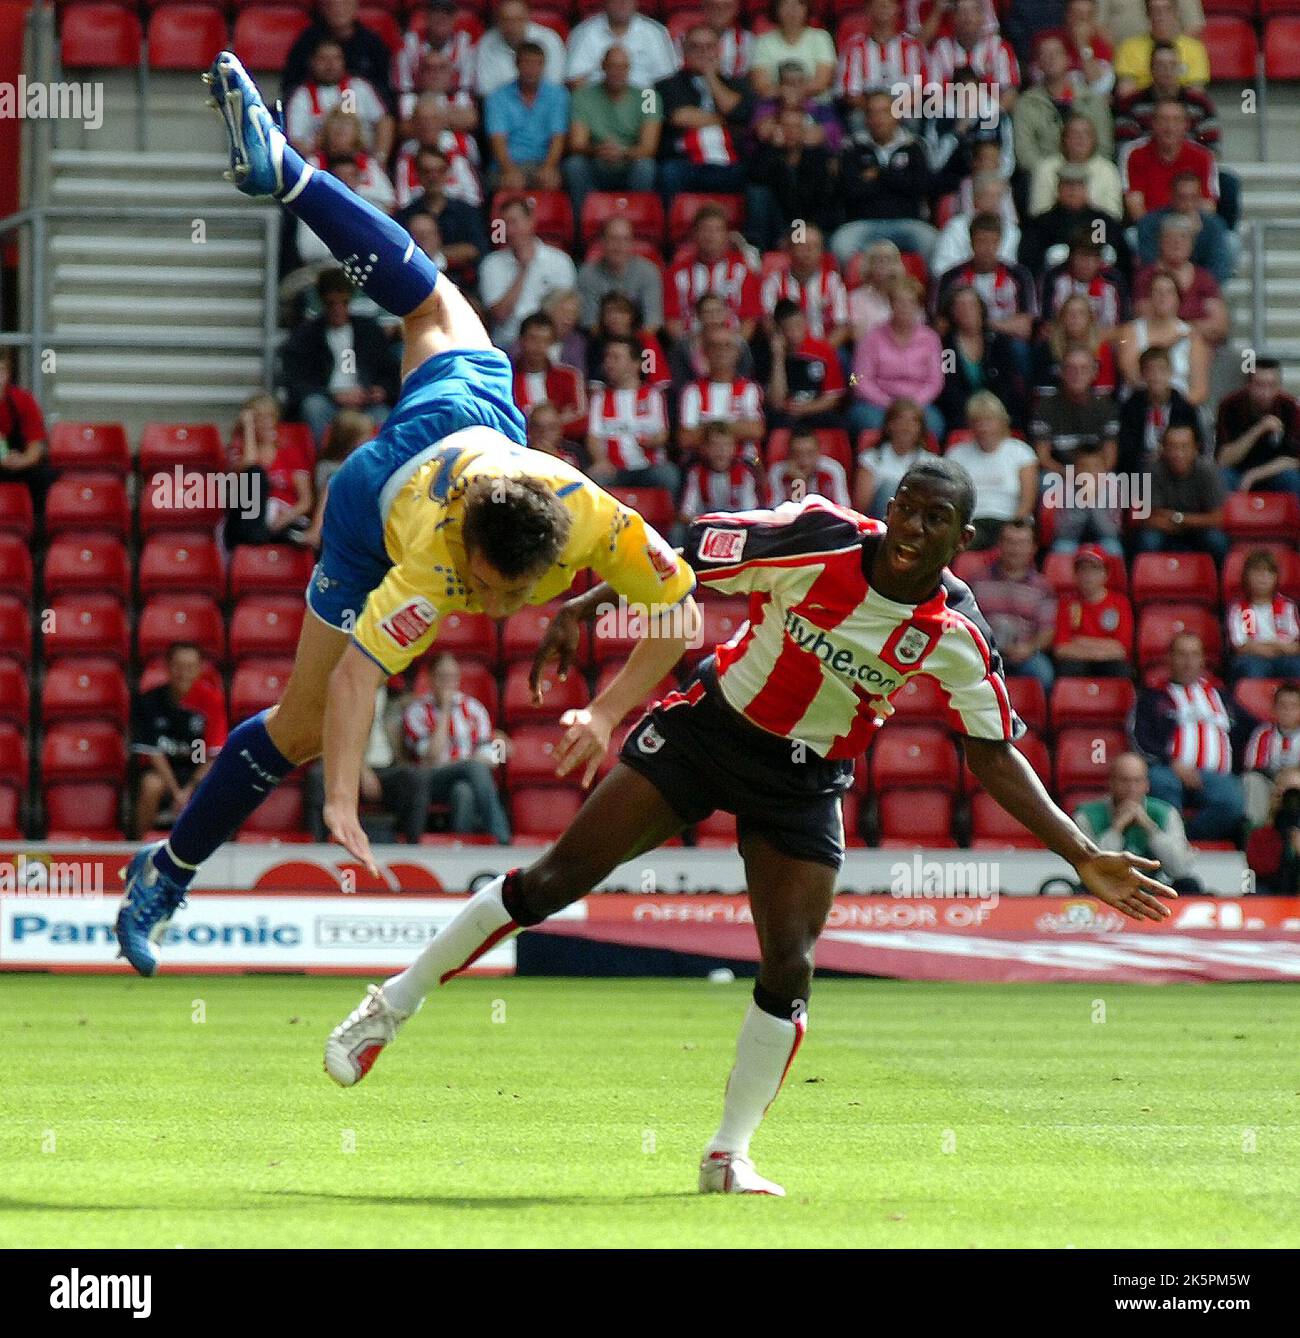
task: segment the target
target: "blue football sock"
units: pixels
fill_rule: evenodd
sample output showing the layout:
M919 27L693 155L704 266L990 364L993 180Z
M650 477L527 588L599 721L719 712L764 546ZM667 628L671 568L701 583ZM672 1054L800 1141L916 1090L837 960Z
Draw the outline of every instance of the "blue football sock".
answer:
M440 272L405 229L325 171L310 167L286 141L282 158L283 205L309 227L341 263L346 275L382 308L398 317L407 315L433 294Z
M201 863L231 836L295 766L274 745L265 724L265 711L241 723L231 732L223 748L173 826L169 841L154 855L154 863L162 874L187 887Z

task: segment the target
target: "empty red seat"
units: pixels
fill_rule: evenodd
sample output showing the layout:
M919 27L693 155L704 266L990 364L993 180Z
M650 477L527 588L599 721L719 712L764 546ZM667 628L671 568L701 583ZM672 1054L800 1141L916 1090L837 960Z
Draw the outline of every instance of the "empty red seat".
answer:
M700 599L701 625L700 645L687 648L684 658L687 665L692 665L712 654L718 645L729 643L748 620L748 602L743 599L706 598Z
M55 724L46 730L41 755L41 771L46 784L62 780L85 782L96 781L120 783L125 773L126 747L121 728L103 721L80 721Z
M871 750L871 774L875 792L880 795L890 790L915 789L957 789L959 772L956 749L946 734L939 730L912 726L894 725L881 730Z
M220 554L213 539L203 537L160 534L149 537L143 545L137 564L137 577L140 596L144 598L156 593L199 593L220 599L224 585L224 576Z
M144 662L165 652L173 643L186 642L198 645L206 658L219 662L225 659L225 628L220 609L211 596L199 594L162 594L151 597L139 614L136 630L137 657Z
M1300 16L1280 16L1269 19L1265 27L1263 44L1265 73L1266 79L1287 80L1300 79Z
M249 843L272 841L306 842L311 839L306 827L303 790L300 784L289 781L276 786L243 824L237 837L238 841Z
M101 2L79 3L66 9L63 14L60 38L60 62L65 69L82 68L98 68L103 69L133 67L139 63L142 34L140 22L136 14L124 5Z
M504 720L507 728L512 729L521 724L555 720L566 710L584 707L589 699L585 681L580 673L571 672L563 682L554 675L553 666L548 666L541 679L543 701L540 706L534 704L528 681L530 665L524 661L511 664L507 672L503 703Z
M232 676L230 691L230 722L232 726L249 717L278 703L282 696L292 670L292 661L286 658L268 660L258 659L248 660L240 664Z
M1277 689L1285 680L1271 678L1269 679L1240 679L1234 687L1233 694L1238 705L1257 721L1267 722L1272 720L1274 695Z
M1218 607L1219 585L1213 558L1207 553L1180 552L1140 553L1133 563L1131 574L1131 596L1136 609L1155 603L1176 603L1199 604L1211 608Z
M303 9L292 5L259 5L241 10L236 14L232 46L248 69L257 72L282 70L293 45L310 21Z
M30 491L24 483L0 483L0 532L10 533L29 540L34 530L34 510Z
M224 514L224 504L229 492L229 488L212 486L220 481L213 475L182 467L179 475L171 469L143 476L139 499L139 527L142 537L147 538L154 533L166 531L204 532L213 533Z
M542 240L567 251L573 247L575 226L572 204L567 193L561 190L511 190L495 192L491 202L491 219L500 219L502 209L513 200L527 199L533 207L533 220L537 235Z
M941 719L945 708L943 694L937 681L928 674L916 674L907 678L902 685L889 699L894 711L891 721L898 723L909 723Z
M45 592L48 597L67 591L99 591L115 594L124 601L130 596L130 568L126 550L121 540L113 536L90 533L82 537L68 534L54 540L49 546L44 565Z
M1253 25L1243 16L1231 16L1211 13L1207 17L1205 29L1200 35L1208 53L1211 77L1213 81L1253 81L1256 76L1256 67L1259 48Z
M392 53L396 53L402 46L402 31L392 13L382 5L372 3L361 6L358 12L358 20L382 39Z
M559 608L559 602L541 606L526 606L508 618L502 626L501 641L501 659L508 664L525 660L531 662ZM581 632L575 664L580 666L587 661L589 633L585 627Z
M103 531L125 539L130 529L130 511L124 480L118 475L80 473L66 475L53 483L47 495L45 505L45 521L47 533L52 537L67 531L83 534L92 531Z
M1122 727L1135 703L1136 693L1133 684L1128 679L1072 677L1067 676L1055 679L1050 699L1050 712L1053 731L1058 731L1071 726L1092 725Z
M122 603L110 594L61 594L51 600L42 615L43 645L47 662L70 656L109 655L125 663L130 652L128 620Z
M22 791L18 785L0 779L0 840L19 840L22 836L20 820Z
M193 470L202 472L221 469L226 463L219 430L211 424L151 423L143 428L139 449L138 466L141 474L146 476L172 470L179 465L186 472Z
M61 783L48 785L43 793L48 841L59 842L122 840L121 817L122 789L113 783Z
M1249 555L1258 549L1264 549L1271 553L1278 567L1278 592L1292 600L1300 599L1300 552L1296 551L1294 544L1289 545L1279 541L1261 541L1235 544L1229 551L1222 570L1221 594L1223 604L1244 596L1243 573L1245 562Z
M1110 766L1116 758L1128 749L1127 737L1122 730L1103 726L1085 728L1066 728L1058 734L1054 747L1056 792L1063 797L1073 790L1106 790Z
M1170 643L1175 636L1183 632L1190 632L1199 636L1204 644L1207 667L1216 667L1221 657L1222 635L1218 618L1203 608L1186 604L1148 606L1139 616L1137 631L1137 653L1139 668L1144 670L1166 657Z
M439 623L434 649L434 654L451 653L459 661L470 660L493 667L497 663L499 654L497 625L484 613L452 612L443 616Z
M665 238L665 214L660 196L652 192L629 192L625 193L594 191L585 196L580 221L581 242L586 247L596 240L609 218L624 217L631 224L634 235L638 240L646 240L661 248Z
M49 437L49 456L51 467L60 470L77 470L126 474L131 468L131 454L124 427L117 423L86 423L63 421L51 425Z
M1043 574L1057 596L1067 595L1076 592L1074 577L1074 554L1064 552L1052 552L1047 554L1043 566ZM1126 593L1128 588L1128 573L1123 558L1115 554L1104 553L1108 589L1117 593ZM1047 513L1052 515L1052 509L1048 508Z
M677 246L690 235L696 214L706 205L718 205L726 212L729 228L733 231L739 230L744 220L744 198L739 194L707 194L686 192L674 196L670 209L667 226L670 245Z
M824 457L836 460L846 471L851 479L854 466L848 434L843 428L818 428L816 433L821 453ZM788 457L791 430L787 428L773 429L769 434L764 453L766 462L770 465Z
M555 839L569 826L581 807L585 793L577 788L548 786L544 787L525 787L510 794L513 836L517 842L546 843Z
M562 734L558 726L523 726L510 735L510 750L505 769L506 788L513 791L528 786L555 784L572 785L572 776L561 780L555 776L555 751Z
M971 796L971 847L977 850L1005 848L1040 849L1040 843L1020 822L1009 814L986 792L982 790Z
M229 45L229 33L223 14L206 4L184 3L166 3L155 9L150 18L146 35L149 67L161 70L206 70L217 54Z
M26 729L30 711L30 695L27 668L8 656L0 656L0 721L14 725L21 729Z
M1224 528L1233 540L1275 539L1293 543L1300 532L1300 498L1286 492L1234 492L1228 494L1224 504Z
M234 601L249 593L296 595L301 598L313 571L315 557L310 549L290 544L269 544L265 545L239 545L234 549L229 566L229 594Z
M47 671L42 686L42 718L46 726L61 720L103 720L124 728L129 717L130 697L123 669L118 662L100 657L62 659Z
M1028 675L1014 675L1005 679L1012 706L1016 713L1035 734L1041 734L1047 727L1047 697L1040 680Z
M978 581L987 575L991 564L989 552L968 552L959 553L950 565L950 569L957 578L968 584Z
M0 722L0 781L8 781L25 788L28 779L29 761L25 731L13 722Z
M30 549L20 536L0 533L0 592L27 597L31 594L33 583L33 567Z
M0 662L5 658L13 657L25 667L30 662L32 646L31 635L31 616L27 600L15 594L0 594Z
M248 596L235 607L230 623L229 650L231 658L237 662L248 657L291 657L296 649L305 611L303 599L287 596Z
M884 793L879 796L880 844L882 848L898 848L906 846L922 846L940 848L954 848L957 844L953 831L953 798L951 793L938 789L919 789Z

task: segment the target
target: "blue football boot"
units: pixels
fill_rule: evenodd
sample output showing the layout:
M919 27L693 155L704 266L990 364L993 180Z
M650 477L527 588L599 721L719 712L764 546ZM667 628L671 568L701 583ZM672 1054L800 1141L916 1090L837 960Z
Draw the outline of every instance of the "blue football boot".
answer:
M115 931L121 954L139 974L150 978L157 972L159 961L154 945L160 941L175 911L185 904L189 890L159 873L151 858L163 843L158 842L144 847L131 860L125 872L125 894L119 908Z
M222 114L230 140L230 168L225 174L241 192L253 197L280 196L284 193L283 164L285 137L255 84L233 52L223 51L217 55L210 68L200 77L210 90L209 103Z

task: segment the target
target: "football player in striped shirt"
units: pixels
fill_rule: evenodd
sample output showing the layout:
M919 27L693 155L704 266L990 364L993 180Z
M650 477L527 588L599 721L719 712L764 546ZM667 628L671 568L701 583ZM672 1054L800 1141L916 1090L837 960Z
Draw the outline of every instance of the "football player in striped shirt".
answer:
M721 809L735 814L762 962L723 1101L723 1116L699 1167L701 1192L783 1194L782 1188L758 1174L749 1157L750 1142L804 1038L815 945L833 902L836 876L845 852L840 797L852 780L853 764L890 711L889 698L914 673L936 679L944 699L944 721L965 737L967 762L990 795L1071 866L1089 892L1133 918L1159 920L1170 913L1157 898L1175 893L1152 877L1158 862L1128 853L1104 852L1057 807L1012 741L1025 730L1012 708L997 651L969 588L946 569L973 539L974 486L962 467L934 457L905 474L883 524L814 496L770 511L701 515L689 529L684 553L704 586L749 599L749 623L701 664L693 681L654 704L626 738L617 764L587 800L567 832L533 865L504 874L482 889L409 969L376 988L326 1043L326 1069L344 1086L357 1082L430 990L452 978L492 946L581 898L617 867ZM610 594L599 589L568 603L533 672L553 650L564 667L577 647L579 626Z

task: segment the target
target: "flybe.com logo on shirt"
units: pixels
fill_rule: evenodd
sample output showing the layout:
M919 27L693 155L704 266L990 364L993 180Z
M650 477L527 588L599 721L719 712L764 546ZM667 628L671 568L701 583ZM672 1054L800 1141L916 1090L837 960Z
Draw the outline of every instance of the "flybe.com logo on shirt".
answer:
M803 650L816 655L832 671L871 691L887 694L899 686L902 681L897 676L878 667L878 663L860 663L849 649L835 646L823 629L813 626L792 610L787 610L784 621L784 628L794 643Z

